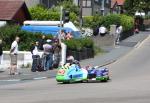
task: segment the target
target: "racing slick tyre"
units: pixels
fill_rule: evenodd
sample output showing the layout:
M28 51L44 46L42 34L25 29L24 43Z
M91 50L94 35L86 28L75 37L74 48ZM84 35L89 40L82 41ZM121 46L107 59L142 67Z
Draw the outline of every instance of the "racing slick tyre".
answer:
M70 84L70 81L64 81L63 84Z

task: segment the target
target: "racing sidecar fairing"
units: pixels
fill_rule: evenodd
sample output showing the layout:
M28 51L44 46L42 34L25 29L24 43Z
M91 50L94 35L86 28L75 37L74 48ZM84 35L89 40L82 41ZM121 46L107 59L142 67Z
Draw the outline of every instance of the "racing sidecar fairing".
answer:
M93 80L101 81L105 81L109 80L109 71L108 69L103 67L101 68L92 68L88 70L89 69L82 68L78 65L77 64L73 64L71 65L66 65L59 68L56 76L56 81L59 82L67 83L72 82L84 81Z

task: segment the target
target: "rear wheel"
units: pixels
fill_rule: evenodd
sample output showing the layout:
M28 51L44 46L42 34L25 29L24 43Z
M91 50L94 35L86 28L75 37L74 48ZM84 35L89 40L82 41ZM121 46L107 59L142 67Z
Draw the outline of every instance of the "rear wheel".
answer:
M69 84L71 82L69 81L64 81L63 84Z
M104 78L100 81L103 82L107 82L109 79L109 77L105 78Z

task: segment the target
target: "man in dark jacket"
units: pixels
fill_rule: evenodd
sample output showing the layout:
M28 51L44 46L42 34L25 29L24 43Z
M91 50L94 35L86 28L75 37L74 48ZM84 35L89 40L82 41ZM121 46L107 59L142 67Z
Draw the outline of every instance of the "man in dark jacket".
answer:
M42 35L42 37L39 41L39 50L43 50L43 46L46 42L45 37L45 35Z
M1 64L3 52L3 48L2 50L3 47L2 44L2 40L0 38L0 64Z
M32 58L33 59L31 71L34 72L36 72L38 70L38 66L40 61L39 51L38 47L39 43L40 42L36 41L35 44L33 44L31 48Z
M56 68L59 66L60 59L61 53L60 55L61 51L61 45L58 39L56 39L54 40L53 49L53 58L54 56L53 61L53 67Z

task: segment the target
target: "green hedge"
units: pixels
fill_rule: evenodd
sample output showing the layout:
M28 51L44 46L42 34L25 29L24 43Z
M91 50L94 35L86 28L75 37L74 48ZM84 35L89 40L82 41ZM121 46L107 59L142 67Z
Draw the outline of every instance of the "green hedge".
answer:
M13 42L16 36L19 36L20 37L19 50L23 51L26 50L30 50L31 44L36 41L40 39L38 38L41 38L42 34L40 33L34 33L23 31L21 31L20 26L14 25L10 25L8 26L8 25L0 28L0 35L1 33L0 38L4 39L3 40L4 48L4 50L9 50L12 42ZM47 38L52 38L52 36L50 35L48 36L45 37Z
M130 16L124 15L120 15L121 17L120 24L123 26L123 30L126 31L130 30L134 28L134 18Z
M94 43L92 39L90 38L83 38L79 39L75 39L67 40L64 41L67 46L68 49L76 51L82 51L84 47L85 48L92 48L93 50L94 44Z
M50 10L40 5L38 5L29 9L30 13L31 16L33 20L59 20L60 18L60 13L55 11L55 10L52 9Z
M109 25L116 24L121 24L121 16L117 14L112 14L105 16L103 19L103 25L107 27L108 28L111 26Z
M87 16L83 17L83 27L93 28L97 26L102 24L103 22L103 17L101 16L96 15L94 16Z
M132 29L134 26L134 21L133 17L125 15L115 14L109 14L111 15L101 16L97 16L99 15L93 16L89 16L83 17L83 26L86 27L95 28L93 27L99 26L103 24L105 26L109 29L110 27L110 25L115 24L115 25L120 24L123 26L123 30L126 30L124 31Z
M0 35L1 33L0 38L4 39L3 40L4 48L4 50L9 50L12 42L13 42L16 36L19 36L20 37L19 50L23 51L26 50L30 50L31 44L36 41L40 39L42 35L42 33L34 33L23 31L19 28L21 27L17 25L6 25L8 26L1 27L0 30ZM80 39L75 39L67 40L63 41L66 43L68 49L78 51L82 51L82 49L86 47L87 48L93 48L94 46L94 44L91 38L82 38ZM45 37L48 39L53 37L51 36L53 35L49 35Z

